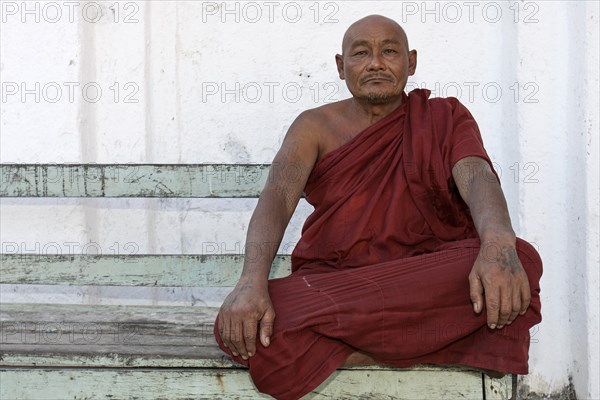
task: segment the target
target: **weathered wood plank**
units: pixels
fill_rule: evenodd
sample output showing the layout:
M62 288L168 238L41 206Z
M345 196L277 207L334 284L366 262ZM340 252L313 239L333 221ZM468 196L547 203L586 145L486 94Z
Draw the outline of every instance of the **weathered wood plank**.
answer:
M183 358L150 356L146 357L142 355L123 355L115 353L107 353L103 355L83 355L60 353L49 353L45 354L14 352L8 347L4 352L0 351L0 367L11 368L15 367L26 368L38 368L42 367L59 368L222 368L226 369L235 368L240 368L240 366L219 350L215 350L214 358Z
M165 358L177 360L186 359L220 359L223 355L218 348L213 335L214 323L217 312L217 308L197 307L101 306L42 304L3 304L0 308L0 342L2 346L1 354L42 355L56 354L71 355L92 358L109 354L117 356L124 360L125 364L132 358Z
M166 164L162 165L142 164L0 164L0 197L175 197L198 198L227 197L258 197L268 177L269 165L263 164Z
M0 254L0 283L15 284L76 285L153 286L182 287L206 287L235 286L239 278L244 257L244 255L78 255ZM278 255L274 260L270 278L286 276L290 273L290 257L286 255Z
M257 392L246 371L233 369L227 370L209 369L197 370L129 369L125 370L101 369L88 370L82 369L38 369L34 370L0 369L0 379L3 383L0 390L0 398L15 399L88 399L97 398L126 399L244 399L270 398ZM445 399L482 399L481 375L477 373L442 371L392 371L338 370L325 382L304 398L319 399Z

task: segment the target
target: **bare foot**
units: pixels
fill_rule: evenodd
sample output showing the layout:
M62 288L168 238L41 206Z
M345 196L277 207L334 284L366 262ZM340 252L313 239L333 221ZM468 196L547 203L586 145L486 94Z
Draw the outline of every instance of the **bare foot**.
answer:
M343 367L359 366L376 365L378 364L373 358L363 353L359 352L354 352L348 357L343 365Z

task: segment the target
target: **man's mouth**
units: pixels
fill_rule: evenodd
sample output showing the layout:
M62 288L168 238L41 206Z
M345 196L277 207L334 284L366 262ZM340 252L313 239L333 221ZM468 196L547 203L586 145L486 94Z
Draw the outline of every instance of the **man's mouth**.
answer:
M387 77L376 76L374 77L369 77L364 79L362 83L364 84L369 83L375 83L390 82L393 80Z

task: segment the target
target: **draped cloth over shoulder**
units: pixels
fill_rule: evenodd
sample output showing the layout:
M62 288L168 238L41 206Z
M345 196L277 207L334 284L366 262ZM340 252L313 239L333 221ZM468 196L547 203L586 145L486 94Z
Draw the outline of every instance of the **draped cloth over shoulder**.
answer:
M270 347L257 346L257 354L246 361L234 356L236 361L248 366L253 380L259 390L282 399L296 399L317 387L354 352L360 351L387 365L405 368L417 364L461 365L519 374L528 373L529 328L540 322L539 281L542 271L541 259L533 247L521 239L517 239L517 252L527 272L532 293L531 305L526 313L501 330L487 329L485 312L478 315L473 312L469 296L468 276L481 246L468 208L460 196L452 178L452 166L467 155L481 157L492 165L483 145L477 125L468 110L456 99L429 99L429 90L413 90L400 107L334 151L325 155L315 166L305 188L306 200L316 208L306 221L299 241L292 254L292 275L269 281L269 292L277 315ZM222 343L215 325L215 334L221 349L230 354Z
M318 261L344 268L365 265L433 251L443 243L477 236L468 208L459 195L452 178L451 170L455 162L467 156L478 156L491 163L483 145L476 122L466 108L455 99L428 99L429 90L415 90L406 97L403 105L335 151L326 155L314 168L305 189L306 200L316 208L304 225L302 236L293 253L292 266L294 271L307 263Z

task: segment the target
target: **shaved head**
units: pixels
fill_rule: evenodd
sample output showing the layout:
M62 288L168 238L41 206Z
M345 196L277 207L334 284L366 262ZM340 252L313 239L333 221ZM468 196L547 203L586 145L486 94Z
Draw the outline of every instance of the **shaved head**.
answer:
M353 23L347 30L344 35L342 43L342 55L355 39L361 36L364 31L374 27L386 25L394 30L397 34L397 38L402 44L405 49L409 50L407 35L401 26L395 21L389 18L379 15L370 15Z

